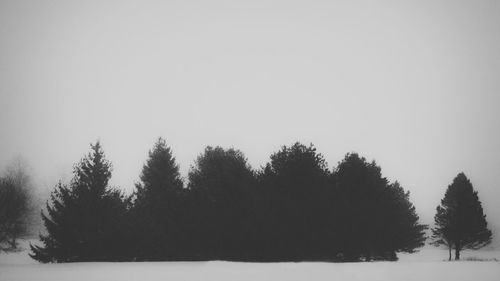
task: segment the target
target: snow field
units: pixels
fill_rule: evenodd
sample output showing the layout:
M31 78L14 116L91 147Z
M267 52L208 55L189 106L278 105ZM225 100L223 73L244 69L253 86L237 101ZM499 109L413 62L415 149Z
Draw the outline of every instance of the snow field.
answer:
M51 281L71 280L75 281L100 280L106 281L117 280L121 281L136 280L215 280L219 281L312 280L333 280L352 281L363 280L383 281L442 280L465 281L476 280L487 281L500 280L500 251L485 250L481 251L464 251L462 255L465 260L454 262L443 261L449 256L447 251L430 247L426 247L417 254L402 254L398 262L331 263L313 262L295 263L244 263L219 261L203 262L177 262L93 263L40 264L30 258L27 250L14 253L0 254L0 281L24 281L28 280ZM474 259L483 261L470 261L465 259ZM22 246L27 249L27 242Z

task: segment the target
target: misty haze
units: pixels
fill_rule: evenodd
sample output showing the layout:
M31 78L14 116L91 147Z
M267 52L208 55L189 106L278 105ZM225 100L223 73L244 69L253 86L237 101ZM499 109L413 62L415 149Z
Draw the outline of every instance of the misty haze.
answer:
M301 280L305 278L351 280L497 280L500 276L500 149L500 3L496 1L280 1L72 1L0 0L0 280L200 280Z

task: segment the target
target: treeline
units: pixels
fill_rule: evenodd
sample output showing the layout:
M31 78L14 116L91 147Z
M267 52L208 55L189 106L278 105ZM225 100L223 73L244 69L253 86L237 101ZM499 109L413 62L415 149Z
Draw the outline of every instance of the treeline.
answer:
M26 166L22 160L18 158L8 166L5 171L0 177L0 252L5 252L18 250L18 239L26 236L32 234L32 227L39 217L38 213L35 213L35 209L38 204Z
M39 236L43 245L31 245L32 258L44 262L107 261L174 261L207 260L260 261L336 261L397 260L396 252L413 252L424 244L426 226L422 225L407 192L396 182L392 183L382 176L380 167L354 153L348 153L335 169L329 170L323 156L312 146L296 143L271 155L270 160L262 169L256 171L251 168L242 151L210 146L197 158L188 175L188 182L185 186L171 150L163 139L159 139L150 152L132 196L126 196L119 190L108 185L112 170L110 162L106 160L99 142L92 146L92 151L75 166L73 180L67 184L59 183L53 192L46 212L42 212L46 233Z

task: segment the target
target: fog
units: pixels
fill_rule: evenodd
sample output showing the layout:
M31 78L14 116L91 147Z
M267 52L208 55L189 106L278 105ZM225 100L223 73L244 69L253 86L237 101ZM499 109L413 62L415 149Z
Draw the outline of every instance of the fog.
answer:
M34 185L43 190L51 190L58 180L70 180L72 166L89 151L89 143L99 139L114 167L113 183L131 193L150 148L159 136L166 137L185 176L196 156L208 145L238 148L243 151L255 169L265 164L271 153L296 141L315 144L333 168L347 152L355 151L380 165L384 176L398 181L407 189L424 223L432 223L435 208L455 176L463 170L478 192L494 234L494 245L499 245L500 215L500 148L500 3L495 1L272 1L16 1L0 1L0 170L20 155L32 166Z

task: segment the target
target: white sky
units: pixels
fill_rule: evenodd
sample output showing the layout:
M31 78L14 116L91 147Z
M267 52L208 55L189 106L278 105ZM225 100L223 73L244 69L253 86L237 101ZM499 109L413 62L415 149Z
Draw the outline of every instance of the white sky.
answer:
M313 142L332 167L348 152L355 151L381 165L383 174L391 180L398 180L412 194L411 198L425 223L431 223L435 208L457 172L464 171L478 191L490 223L500 232L500 24L500 1L494 1L199 1L0 1L0 169L20 154L33 168L37 185L48 190L60 179L69 180L72 165L89 151L89 143L100 139L107 155L114 165L113 183L130 192L156 138L163 135L171 146L185 176L194 159L208 144L241 149L255 168L264 164L272 152L295 141Z

